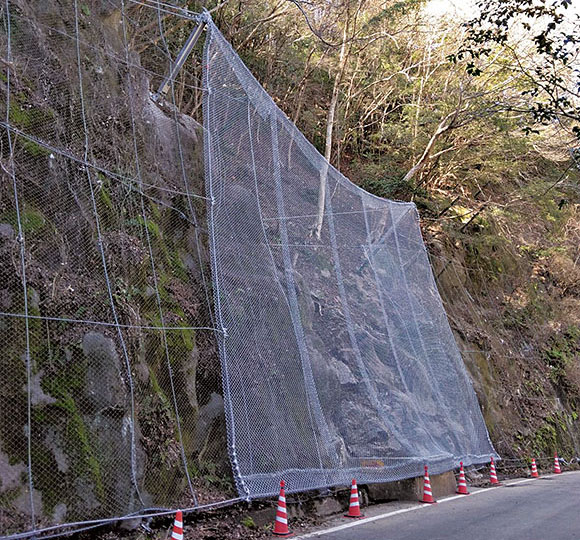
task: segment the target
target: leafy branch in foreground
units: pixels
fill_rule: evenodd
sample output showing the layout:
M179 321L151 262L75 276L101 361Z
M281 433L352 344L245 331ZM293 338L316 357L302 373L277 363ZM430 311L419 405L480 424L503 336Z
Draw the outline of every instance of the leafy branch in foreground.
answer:
M522 76L527 83L520 93L525 100L524 106L517 109L530 114L534 123L545 125L558 122L570 130L580 139L580 71L577 66L580 52L580 16L570 10L571 0L561 0L532 2L532 0L479 0L477 4L479 15L465 23L466 39L456 53L448 56L453 63L467 58L466 71L473 76L480 76L486 70L480 60L493 54L499 49L506 51L511 57L510 69ZM529 132L535 131L531 125L525 129Z

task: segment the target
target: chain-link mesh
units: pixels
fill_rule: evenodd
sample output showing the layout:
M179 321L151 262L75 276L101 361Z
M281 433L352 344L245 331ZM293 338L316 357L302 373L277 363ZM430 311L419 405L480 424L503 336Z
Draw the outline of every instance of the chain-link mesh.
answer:
M426 462L436 471L450 469L461 459L467 464L485 461L493 453L474 394L451 335L426 258L414 206L377 199L353 186L324 160L275 106L206 16L209 31L204 55L206 191L203 186L200 126L192 119L202 103L201 64L192 58L162 104L150 99L198 19L157 0L57 1L1 0L0 152L0 339L0 534L13 537L72 523L90 524L124 516L224 503L234 496L226 440L239 493L248 498L275 493L281 476L292 491L343 483L382 481L418 475ZM327 192L319 207L320 178ZM213 284L209 279L209 259L214 267ZM211 236L206 235L206 203Z
M193 111L201 102L200 88L183 83L172 85L165 103L155 104L149 93L158 86L183 42L198 22L184 12L178 18L162 2L38 1L2 0L0 102L2 183L0 191L0 537L60 524L117 517L154 508L196 507L235 497L228 458L214 323L208 300L211 294L205 223L201 126L181 110ZM191 82L201 54L179 76Z
M377 198L355 186L324 160L259 85L210 19L204 53L204 100L206 192L210 198L208 209L217 324L223 331L219 338L231 459L239 493L248 498L275 494L281 477L290 492L348 483L353 476L361 483L389 481L420 475L426 463L435 473L488 460L494 453L475 395L447 321L434 280L420 232L416 206Z

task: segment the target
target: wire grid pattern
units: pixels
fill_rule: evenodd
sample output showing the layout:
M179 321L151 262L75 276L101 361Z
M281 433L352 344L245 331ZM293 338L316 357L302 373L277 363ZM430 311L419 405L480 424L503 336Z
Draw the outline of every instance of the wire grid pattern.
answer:
M170 89L169 104L162 112L148 100L148 89L157 87L181 41L167 39L165 29L177 12L186 38L196 16L154 0L143 2L40 4L3 0L1 7L3 24L0 40L7 65L0 89L3 188L0 192L0 246L1 264L0 325L4 348L0 378L0 501L0 531L9 538L23 538L43 530L43 538L58 535L64 525L89 528L102 523L142 515L166 515L172 511L150 507L202 509L229 504L227 486L213 491L206 478L228 475L223 466L223 434L219 372L211 357L214 335L230 337L221 320L216 330L207 298L211 291L205 271L205 232L197 216L204 214L199 157L193 151L197 126L176 111L175 105L196 108L200 88L186 81L195 80L195 72ZM327 468L327 454L315 447L315 467ZM234 434L230 429L230 454L239 473ZM295 341L295 321L287 321L293 325L283 338ZM305 372L310 400L314 375ZM373 459L364 464L374 470L381 461ZM350 215L353 211L330 211L328 215ZM324 472L327 486L337 478ZM286 437L283 432L276 435L277 444ZM97 11L103 25L95 25ZM266 217L264 230L272 231Z
M275 494L282 477L289 492L349 483L354 476L359 483L386 482L420 475L426 463L434 473L450 470L463 461L465 465L487 462L491 456L498 458L491 444L475 394L450 329L421 236L415 204L382 200L360 189L330 166L267 95L207 15L208 31L204 52L204 115L206 182L217 326L223 330L219 337L230 454L239 495L248 498ZM321 179L326 186L323 227L317 235L318 199Z
M0 42L4 67L0 85L0 103L2 183L0 189L0 337L3 349L0 359L0 536L15 537L74 523L96 523L121 516L222 504L234 494L227 454L223 450L226 439L215 327L209 301L211 292L205 223L201 127L176 107L201 103L199 87L173 84L164 106L151 102L150 91L160 83L183 39L170 32L176 25L186 37L197 23L193 14L172 10L162 2L34 2L2 0Z

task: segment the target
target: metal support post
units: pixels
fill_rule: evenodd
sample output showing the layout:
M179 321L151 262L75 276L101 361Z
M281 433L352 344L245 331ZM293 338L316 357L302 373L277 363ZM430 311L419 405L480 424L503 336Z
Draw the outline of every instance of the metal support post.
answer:
M171 67L170 71L161 84L157 92L152 95L151 99L156 102L161 98L165 97L170 87L171 83L175 78L190 54L193 48L199 39L206 25L206 21L200 21L197 27L191 33L186 42L177 56L175 61Z

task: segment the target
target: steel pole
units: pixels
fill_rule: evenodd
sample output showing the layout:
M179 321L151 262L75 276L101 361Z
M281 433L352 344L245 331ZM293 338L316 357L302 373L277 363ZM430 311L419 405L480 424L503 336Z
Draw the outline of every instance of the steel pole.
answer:
M201 21L198 25L192 32L185 43L172 66L170 71L161 84L157 92L152 97L152 101L158 101L161 97L165 97L170 87L171 81L173 81L189 56L193 48L199 39L206 25L205 21Z

